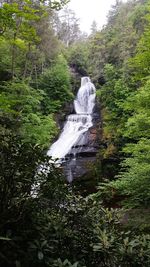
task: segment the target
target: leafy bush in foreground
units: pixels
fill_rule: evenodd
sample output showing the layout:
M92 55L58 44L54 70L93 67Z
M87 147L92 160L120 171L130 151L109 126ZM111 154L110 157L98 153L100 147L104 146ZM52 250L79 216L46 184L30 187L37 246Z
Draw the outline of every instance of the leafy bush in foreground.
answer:
M137 235L133 231L129 232L124 230L120 222L120 211L104 209L98 201L94 201L92 196L85 198L74 195L70 186L65 183L61 170L56 169L53 165L49 163L49 158L43 156L39 148L24 144L15 137L9 136L2 138L2 156L1 160L2 164L0 180L0 210L1 214L0 221L0 241L1 245L0 262L0 266L11 267L15 267L19 266L23 267L32 266L46 267L67 266L89 267L114 266L114 267L139 266L148 267L150 263L150 236L142 234Z

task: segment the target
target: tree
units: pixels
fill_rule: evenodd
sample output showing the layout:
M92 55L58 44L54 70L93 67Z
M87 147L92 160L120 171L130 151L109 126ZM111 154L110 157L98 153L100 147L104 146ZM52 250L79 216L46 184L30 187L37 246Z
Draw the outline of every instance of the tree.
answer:
M13 78L15 74L15 65L16 60L17 50L22 48L23 50L28 52L28 50L30 50L32 45L35 45L38 41L38 37L35 29L32 25L32 21L37 21L40 17L39 18L40 9L34 9L31 5L31 3L26 1L22 2L14 2L14 0L11 4L5 3L3 5L1 9L2 16L1 17L2 27L3 31L2 33L4 34L6 30L11 29L11 36L10 34L8 38L6 34L3 38L7 38L8 41L10 46L11 54L11 73Z
M97 31L97 22L94 20L91 25L91 34L95 34Z
M2 86L1 88L3 91L1 95L1 99L2 107L0 114L1 124L1 129L3 133L7 134L8 131L12 133L15 132L19 134L24 142L28 142L28 143L41 146L41 148L47 148L54 136L57 132L57 128L54 120L52 114L43 115L41 111L41 103L44 98L45 94L42 90L37 90L30 87L22 82L14 82L7 84L7 86Z
M1 17L2 41L7 42L7 47L9 48L9 52L11 59L10 65L8 70L11 74L13 78L17 76L21 77L24 79L28 77L31 78L33 74L36 80L38 75L41 71L42 72L47 62L49 63L58 52L59 50L58 40L55 36L51 26L50 19L52 13L54 9L58 9L64 5L66 1L29 1L3 1L1 9ZM36 66L40 64L40 68ZM53 47L53 53L52 50L52 45Z
M135 82L136 82L149 75L150 59L150 44L149 46L150 40L150 3L148 0L148 3L145 9L145 13L146 13L144 17L145 21L145 25L143 34L142 34L137 46L136 53L136 54L130 61L130 66L134 75Z
M143 206L148 207L150 202L150 194L149 190L150 182L149 176L150 172L150 153L149 155L150 147L150 111L149 113L150 107L149 105L150 101L150 80L148 80L143 88L140 89L135 96L131 97L131 106L134 100L134 108L133 106L134 111L133 115L129 118L126 124L126 128L125 135L131 139L129 140L135 140L134 143L130 143L123 149L128 155L130 154L131 156L126 158L122 164L123 168L121 172L117 181L113 183L114 187L122 194L128 195L128 199L124 202L130 206L138 206L142 205Z
M79 19L76 18L74 11L69 9L66 7L62 12L59 23L59 29L57 26L57 32L59 39L63 41L63 42L67 47L73 43L77 41L80 35L79 23Z
M57 112L62 106L73 98L73 95L70 89L70 75L67 63L65 59L61 54L60 56L58 56L57 60L51 68L46 70L41 77L40 81L39 82L39 88L43 90L46 94L46 95L43 100L42 103L43 112L47 114L55 112Z

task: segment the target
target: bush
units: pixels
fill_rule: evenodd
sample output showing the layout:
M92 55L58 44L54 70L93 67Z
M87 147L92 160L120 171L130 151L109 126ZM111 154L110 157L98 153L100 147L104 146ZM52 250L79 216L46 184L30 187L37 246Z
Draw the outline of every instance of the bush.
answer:
M0 113L1 125L3 132L8 131L17 132L22 138L25 142L29 142L32 144L40 145L43 148L47 148L49 145L51 140L57 132L57 127L52 115L43 115L41 109L41 102L44 98L44 92L41 90L36 90L23 82L15 81L2 86L1 87L1 98L2 108Z
M133 232L125 231L120 223L121 213L119 210L113 210L104 209L98 201L94 201L92 196L85 198L74 195L70 186L65 182L61 169L56 169L52 163L49 163L49 158L42 155L41 150L37 147L22 143L17 137L11 136L5 136L2 140L1 162L2 164L0 180L0 210L1 214L0 221L0 240L1 246L0 261L0 265L5 267L30 266L34 267L65 266L93 267L112 266L116 267L135 266L139 266L148 267L150 263L150 236L142 234L138 236Z

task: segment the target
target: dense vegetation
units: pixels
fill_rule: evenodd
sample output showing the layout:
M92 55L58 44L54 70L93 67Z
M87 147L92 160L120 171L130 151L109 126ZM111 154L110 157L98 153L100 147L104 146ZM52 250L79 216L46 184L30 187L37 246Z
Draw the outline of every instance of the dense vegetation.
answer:
M92 44L91 49L95 46L95 53L97 70L91 70L97 79L102 80L103 76L104 83L97 95L102 100L103 126L103 140L107 143L107 148L104 152L104 157L111 157L115 156L123 159L117 171L115 180L103 187L107 190L107 195L113 193L112 198L118 195L122 196L123 202L127 207L149 207L150 193L149 189L150 183L149 139L150 135L149 114L149 100L150 94L149 65L150 45L149 47L150 25L150 1L132 1L126 4L118 3L115 8L110 14L107 26L91 40ZM101 68L103 73L97 73L98 67L98 63ZM103 43L105 43L105 50L103 44Z
M68 1L35 1L31 0L17 1L5 1L1 2L0 71L1 106L0 115L1 164L0 177L0 267L119 267L146 267L150 266L149 206L150 202L150 72L150 0L132 0L126 3L117 0L115 5L109 12L107 25L99 32L93 21L92 32L88 38L79 31L78 21L73 12L65 8L62 21L56 11L62 8ZM97 184L97 192L83 197L74 183L71 185L67 183L60 169L50 162L45 152L58 132L58 122L64 113L79 85L80 77L88 74L97 86L97 98L101 104L101 133L100 148L93 171Z

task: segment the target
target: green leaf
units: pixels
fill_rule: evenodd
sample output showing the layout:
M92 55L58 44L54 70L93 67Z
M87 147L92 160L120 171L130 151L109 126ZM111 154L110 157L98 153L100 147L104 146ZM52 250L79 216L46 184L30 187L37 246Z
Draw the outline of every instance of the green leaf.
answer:
M10 241L13 240L7 237L1 237L0 235L0 240L6 241Z
M44 254L40 251L38 251L38 258L39 260L43 260L44 256Z

